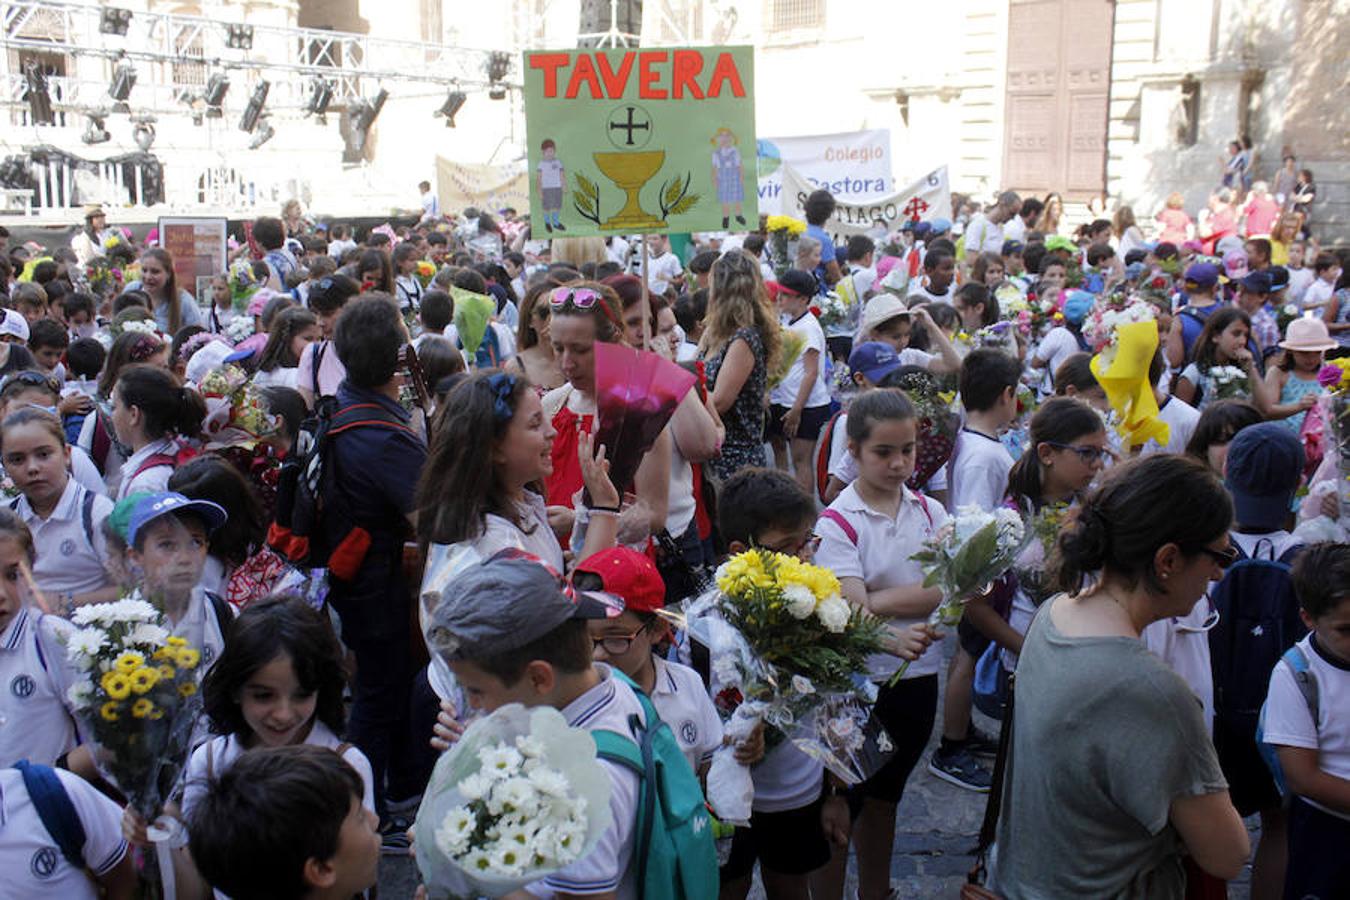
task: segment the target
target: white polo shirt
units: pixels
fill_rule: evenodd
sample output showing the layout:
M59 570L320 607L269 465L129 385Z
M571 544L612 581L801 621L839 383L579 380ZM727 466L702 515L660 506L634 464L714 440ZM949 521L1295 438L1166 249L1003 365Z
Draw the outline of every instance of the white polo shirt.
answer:
M88 875L68 862L46 829L30 798L21 773L13 768L0 768L0 870L3 874L3 896L15 898L49 897L64 900L97 900L100 891ZM128 850L121 833L122 810L79 777L63 770L56 771L79 817L85 833L84 858L87 868L96 876L104 876L119 864Z
M805 376L805 358L807 353L814 350L818 355L816 376L804 408L813 408L829 405L830 397L825 378L825 363L827 356L825 335L817 318L808 311L788 323L787 328L803 336L804 346L801 354L793 363L784 379L771 392L770 403L790 408L795 402Z
M38 553L33 568L34 578L39 588L50 594L83 593L106 587L109 583L106 569L107 547L101 526L113 509L114 503L105 496L92 492L69 477L65 488L50 516L44 519L34 511L27 497L21 496L13 508L29 527Z
M702 762L710 760L714 751L723 743L723 725L699 675L689 667L654 656L655 682L651 695L652 702L661 718L672 730L693 771L697 773Z
M1315 644L1315 633L1311 633L1296 644L1307 658L1309 671L1316 680L1318 691L1318 721L1314 723L1307 703L1300 692L1288 665L1278 663L1272 672L1266 705L1265 740L1270 744L1318 750L1318 769L1336 778L1350 781L1350 671L1343 662L1334 661L1320 645ZM1346 817L1304 797L1309 803L1330 814Z
M954 511L964 506L972 505L991 512L1000 506L1007 492L1008 476L1015 461L1001 441L968 428L962 428L957 437L948 469L948 482L950 487L949 508Z
M206 794L211 779L220 777L246 751L235 735L214 736L194 750L189 760L184 779L184 790L181 808L184 819ZM361 777L363 785L363 807L374 813L372 769L365 755L353 745L342 742L325 724L316 720L303 744L338 751L341 747L341 756Z
M19 611L0 635L0 767L11 766L21 759L48 765L77 745L78 735L69 706L67 691L74 679L66 659L65 640L76 629L67 621L26 606Z
M583 895L615 892L618 900L639 900L641 888L637 881L635 868L630 865L635 847L635 824L640 785L637 774L620 764L602 759L598 761L610 776L612 788L610 802L612 821L590 853L554 875L528 886L529 891L539 897L550 897L556 892ZM588 731L609 730L636 739L628 725L629 715L636 715L644 721L641 703L628 685L614 678L610 667L602 663L594 663L601 677L601 682L561 710L568 724Z
M1155 440L1148 441L1140 451L1141 456L1159 452L1175 454L1184 453L1187 445L1195 430L1201 415L1198 410L1181 400L1169 395L1160 408L1158 419L1169 424L1169 437L1165 445L1161 445Z
M815 531L822 541L815 555L815 564L831 569L838 578L852 577L861 578L868 593L895 587L920 584L924 578L920 565L910 559L949 517L940 504L904 488L897 514L894 519L868 506L857 493L856 484L850 484L829 507L847 521L857 535L856 543L835 520L823 516L817 521ZM919 659L910 664L905 673L906 679L937 673L941 660L941 646L939 642L931 645ZM868 659L868 676L875 681L886 681L899 668L900 660L889 654L875 654ZM890 618L892 624L904 626L927 620L925 616L914 618Z
M167 490L168 482L174 471L174 466L169 464L151 466L138 473L144 463L155 455L164 455L173 456L177 449L173 440L167 437L149 443L126 459L121 468L121 480L116 494L118 501L134 493L143 492L163 492Z

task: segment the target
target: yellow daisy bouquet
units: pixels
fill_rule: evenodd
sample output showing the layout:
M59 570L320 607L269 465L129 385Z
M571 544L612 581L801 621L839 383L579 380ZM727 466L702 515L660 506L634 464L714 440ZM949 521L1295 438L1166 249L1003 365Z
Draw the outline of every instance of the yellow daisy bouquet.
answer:
M67 658L83 676L69 688L69 698L87 735L97 747L95 755L99 767L111 777L146 821L155 820L186 759L190 735L200 706L198 686L201 653L186 640L172 635L164 625L162 613L152 604L135 596L114 602L77 607L71 619L78 628L66 641Z

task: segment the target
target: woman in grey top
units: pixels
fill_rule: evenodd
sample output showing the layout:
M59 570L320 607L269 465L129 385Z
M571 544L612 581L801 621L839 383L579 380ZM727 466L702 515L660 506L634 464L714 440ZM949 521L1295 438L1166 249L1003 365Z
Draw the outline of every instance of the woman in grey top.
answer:
M1156 455L1114 469L1061 534L1056 552L1060 594L1043 604L1030 627L1016 673L1014 728L997 839L996 892L1005 898L1183 898L1186 890L1186 855L1200 871L1222 880L1238 876L1250 850L1247 833L1231 802L1197 697L1183 680L1139 641L1141 630L1154 620L1186 614L1235 556L1227 538L1233 507L1220 481L1204 465L1183 456Z

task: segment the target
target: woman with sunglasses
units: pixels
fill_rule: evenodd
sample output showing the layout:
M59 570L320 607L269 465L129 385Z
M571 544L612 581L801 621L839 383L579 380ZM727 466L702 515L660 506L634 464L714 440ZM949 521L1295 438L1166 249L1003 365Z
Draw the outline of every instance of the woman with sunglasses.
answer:
M768 298L757 260L742 251L731 251L719 257L712 267L706 325L700 346L715 407L726 429L720 454L710 464L720 479L728 478L744 467L768 465L764 449L765 401L768 391L767 376L777 363L781 342L781 329Z
M1142 643L1139 635L1151 622L1188 613L1232 557L1228 529L1234 508L1220 480L1197 461L1176 455L1154 455L1114 468L1059 532L1052 576L1061 593L1047 600L1030 626L1019 658L997 843L996 891L1000 897L1092 896L1180 898L1186 895L1187 867L1222 880L1240 874L1250 849L1247 831L1230 798L1201 707L1190 686Z
M624 343L620 301L612 289L602 284L582 281L555 288L547 295L550 312L550 341L566 383L543 397L544 413L557 433L552 445L552 471L545 482L550 522L561 540L569 542L578 518L574 508L585 482L578 452L583 438L594 430L596 408L595 343ZM633 493L636 499L623 510L619 529L620 543L643 545L664 527L668 511L668 492L671 467L671 449L668 428L644 457L631 486L618 484L619 490ZM592 499L590 510L579 517L585 522L591 512L604 509Z
M550 339L550 324L551 310L549 301L550 291L579 276L565 277L570 274L562 271L550 274L527 290L520 308L517 335L517 353L505 367L507 371L524 376L541 396L567 382L562 373Z

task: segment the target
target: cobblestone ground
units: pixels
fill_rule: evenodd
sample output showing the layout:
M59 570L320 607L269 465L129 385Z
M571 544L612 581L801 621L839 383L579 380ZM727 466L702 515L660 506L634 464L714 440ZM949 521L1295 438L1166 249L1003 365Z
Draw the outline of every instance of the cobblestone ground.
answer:
M898 896L904 898L956 898L973 861L972 853L984 811L985 795L957 788L926 772L926 756L909 780L899 811L896 841L892 863L892 884ZM381 900L405 900L411 896L416 884L416 868L410 860L386 857L381 864L379 893ZM1245 873L1240 882L1230 885L1229 900L1248 900L1247 879ZM855 900L857 888L854 864L850 861L848 880L845 891L845 900ZM977 715L979 727L992 734L997 734L997 723ZM940 736L941 712L928 752L935 747ZM757 881L751 900L764 900L765 896ZM949 638L947 650L949 655L955 649ZM945 691L945 669L942 678Z

